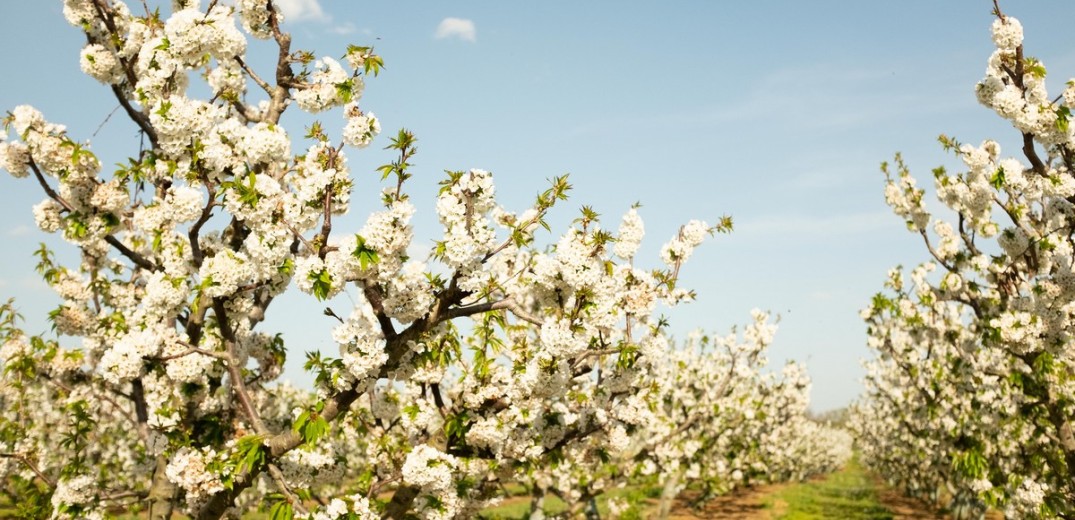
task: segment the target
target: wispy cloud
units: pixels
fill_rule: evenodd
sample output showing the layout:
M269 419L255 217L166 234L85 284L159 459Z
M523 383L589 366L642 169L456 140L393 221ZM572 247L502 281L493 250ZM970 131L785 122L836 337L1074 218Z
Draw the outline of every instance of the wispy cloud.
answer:
M874 126L901 118L977 107L972 98L953 104L951 95L933 95L924 98L921 94L901 92L891 70L883 68L871 69L850 69L833 65L822 64L805 67L790 67L773 71L750 84L744 84L746 94L719 104L699 107L684 111L659 115L635 115L580 124L569 132L572 137L606 132L612 128L643 127L653 129L678 129L736 125L769 120L775 127L787 132L840 131ZM960 81L936 82L957 91L964 86Z
M744 237L771 236L812 238L835 237L873 232L884 229L895 229L900 225L898 219L888 211L877 211L848 214L830 215L780 215L768 216L736 222L736 235Z
M341 24L335 25L329 28L330 32L341 35L346 35L355 33L358 29L356 25L352 22L348 21Z
M320 21L327 22L332 18L325 13L318 0L274 0L274 4L279 7L284 16L286 21Z
M10 237L18 237L25 236L31 234L32 228L26 225L17 225L7 230L6 235Z
M441 39L457 38L464 41L472 42L476 42L476 28L473 20L451 17L442 20L439 24L434 34L434 38Z
M812 300L822 302L827 302L833 300L834 295L831 291L821 290L817 290L809 293L809 298Z

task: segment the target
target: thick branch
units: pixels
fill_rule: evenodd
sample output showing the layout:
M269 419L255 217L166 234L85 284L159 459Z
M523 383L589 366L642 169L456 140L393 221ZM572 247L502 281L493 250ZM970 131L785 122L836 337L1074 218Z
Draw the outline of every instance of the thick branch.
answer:
M1037 154L1034 144L1033 134L1027 133L1023 133L1023 145L1022 150L1024 154L1031 163L1033 171L1038 174L1043 176L1047 174L1047 167Z
M414 501L420 492L420 488L415 486L403 485L396 489L393 495L392 499L386 507L384 518L395 520L401 520L405 518L407 514L411 509Z
M383 303L383 294L380 288L374 284L361 283L363 294L366 299L370 304L378 321L385 339L389 341L397 337L397 333L391 320L384 312Z
M268 4L269 16L269 24L272 30L273 36L279 47L279 51L277 60L276 79L277 84L270 94L271 100L266 119L275 125L286 108L289 95L289 89L294 81L294 75L290 66L291 58L290 53L291 35L280 30L280 23L275 4L271 2Z

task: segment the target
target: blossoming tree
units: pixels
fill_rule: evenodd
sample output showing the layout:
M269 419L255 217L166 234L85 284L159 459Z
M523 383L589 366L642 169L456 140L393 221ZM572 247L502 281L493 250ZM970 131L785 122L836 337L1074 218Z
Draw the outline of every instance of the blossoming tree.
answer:
M1075 103L1075 79L1054 99L1047 93L1045 65L1024 53L1022 25L996 7L992 33L996 48L976 89L978 100L1011 123L1020 139L1022 158L1003 157L999 144L991 139L976 147L942 136L943 147L955 152L967 168L955 176L940 168L934 171L937 198L956 215L950 220L934 217L926 207L926 196L899 157L893 170L887 169L886 201L914 232L920 234L932 259L913 270L908 285L899 269L890 273L887 292L878 294L864 315L869 326L870 344L880 355L868 365L867 398L858 405L854 421L866 457L894 480L919 493L936 495L939 488L956 499L957 513L978 514L987 505L1001 508L1012 518L1075 516L1075 437L1072 430L1075 419L1075 350L1072 345L1075 304L1075 204L1075 129L1068 123Z
M580 512L593 498L608 491L630 485L661 490L661 501L653 517L667 517L675 500L689 485L697 490L695 504L746 485L783 481L796 481L836 469L850 457L851 440L847 432L814 422L806 416L810 381L801 366L790 362L779 374L763 371L767 363L766 351L777 329L767 313L755 310L753 322L744 327L742 332L713 337L694 332L683 345L674 345L661 360L653 364L647 376L648 391L639 393L630 415L635 418L613 432L609 443L570 453L570 462L538 468L531 474L535 513L546 494L553 494ZM621 510L629 504L619 503Z
M295 49L271 0L174 1L170 16L115 0L64 0L64 16L88 38L81 54L81 69L107 87L145 140L119 167L107 172L89 147L31 106L15 106L4 119L0 167L41 187L45 199L33 208L36 224L77 248L80 260L68 266L43 245L38 252L40 274L62 299L49 316L56 335L32 336L22 332L14 303L0 305L0 492L15 498L20 517L100 518L110 511L144 512L152 519L170 518L178 509L195 518L233 517L260 507L276 518L464 518L502 497L504 483L582 472L614 457L644 476L660 471L673 495L695 477L718 493L745 479L794 478L838 464L847 454L821 438L829 434L805 419L806 374L792 367L781 378L759 375L761 353L773 334L766 315L758 314L743 346L733 336L695 349L674 350L654 309L693 299L677 282L680 268L708 233L731 231L731 220L688 222L659 252L664 267L649 272L633 265L645 230L638 212L631 208L614 234L587 207L551 248L534 244L547 214L571 189L566 178L555 178L530 207L516 214L498 205L491 173L476 169L446 173L434 206L443 232L425 258L413 258L412 202L407 193L416 138L403 129L387 142L395 160L381 167L383 207L371 212L359 232L342 233L333 221L351 210L348 155L369 145L382 129L379 119L360 105L365 82L384 66L371 47L349 46L340 61ZM266 309L290 287L321 301L348 291L356 303L331 331L340 354L306 353L317 387L308 393L278 381L290 349L266 320ZM300 137L281 127L281 117L291 106L315 114L337 109L346 121L340 136L330 136L317 121ZM276 67L260 73L246 62L247 35L275 45ZM578 503L600 489L589 480L555 484Z
M630 265L642 237L642 222L632 210L617 236L603 229L588 210L548 253L532 247L534 231L570 187L561 177L520 215L497 206L491 174L481 170L449 172L435 205L444 233L429 256L445 273L409 256L414 208L404 190L415 138L403 130L390 142L399 159L380 169L392 183L383 192L384 209L372 213L359 233L340 234L332 219L350 210L349 148L365 148L381 129L377 117L359 107L365 79L383 66L370 47L349 46L343 63L294 49L271 0L242 0L233 4L176 1L167 20L154 11L136 12L119 0L65 0L64 16L88 37L80 58L83 71L107 86L149 144L108 175L90 149L30 106L15 107L4 121L13 138L0 146L4 169L38 183L47 198L33 209L38 226L79 247L81 263L61 266L46 248L40 252L40 271L64 301L50 316L58 334L82 340L78 349L19 331L10 305L4 308L4 471L21 471L21 486L51 500L35 506L59 516L94 516L109 507L145 499L151 518L167 518L177 505L199 519L232 513L245 490L262 491L276 515L306 514L311 478L342 465L319 442L363 402L366 432L399 427L406 434L371 443L360 465L372 471L314 516L455 516L482 504L503 477L561 454L577 443L608 438L625 420L621 404L639 392L641 375L662 353L661 326L650 317L658 300L673 305L692 295L675 284L679 268L708 232L729 230L730 220L713 227L692 220L661 250L667 269L647 273ZM278 335L262 330L266 309L291 284L321 301L351 288L359 301L333 331L340 357L309 354L307 368L317 373L318 394L306 400L273 387L288 350ZM312 124L302 154L292 155L293 137L278 122L291 105L313 114L340 107L347 122L339 140ZM245 60L247 41L235 19L248 35L275 42L279 57L273 74L261 76ZM212 95L207 101L190 95L189 82L201 73ZM474 330L462 335L453 321L471 316ZM247 104L247 87L264 91L261 103Z

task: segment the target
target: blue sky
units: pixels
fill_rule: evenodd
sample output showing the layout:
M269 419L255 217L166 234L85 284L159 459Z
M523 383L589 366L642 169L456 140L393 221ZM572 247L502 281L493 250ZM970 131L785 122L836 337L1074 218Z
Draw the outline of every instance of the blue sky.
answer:
M660 245L686 220L733 215L737 230L704 244L684 269L681 283L698 291L698 301L669 313L678 337L697 327L718 332L748 320L754 306L782 315L771 358L775 366L790 358L805 361L814 380L813 405L819 411L848 404L859 392L866 330L856 314L879 289L888 268L924 260L926 251L884 204L879 163L900 150L925 185L934 165L956 166L934 141L943 132L973 144L990 137L1000 141L1006 154L1017 152L1013 131L974 100L973 89L992 50L989 33L991 3L986 0L878 2L496 2L289 0L285 3L295 47L338 58L348 43L375 44L388 69L368 82L362 108L377 114L387 135L405 126L419 137L415 176L410 182L419 240L428 243L438 231L432 202L443 169L483 168L494 172L502 204L522 210L553 176L571 172L572 198L553 213L553 231L563 230L582 204L592 205L612 229L632 203L640 200L648 234L640 254L643 265L654 265ZM62 19L60 2L0 2L0 32L5 78L0 85L0 110L31 103L80 139L89 138L116 105L109 91L78 71L82 35ZM31 332L47 330L43 315L57 302L33 271L31 252L44 237L34 226L30 207L44 197L32 183L0 179L0 235L7 247L0 257L0 296L17 298ZM1068 26L1075 4L1059 0L1002 4L1025 25L1027 53L1044 61L1054 95L1075 72L1075 54ZM271 324L283 330L292 350L289 373L300 381L301 351L334 348L326 332L331 324L311 298L284 298L270 312ZM352 172L358 179L352 213L338 228L356 230L376 203L378 184L374 168L392 158L376 145L351 155ZM138 139L120 110L93 138L94 151L109 165L137 152ZM252 41L249 60L264 71L273 58L268 43ZM296 140L308 119L295 115L285 121ZM342 117L334 113L324 118L329 128L340 128ZM339 310L348 305L345 297L331 304Z

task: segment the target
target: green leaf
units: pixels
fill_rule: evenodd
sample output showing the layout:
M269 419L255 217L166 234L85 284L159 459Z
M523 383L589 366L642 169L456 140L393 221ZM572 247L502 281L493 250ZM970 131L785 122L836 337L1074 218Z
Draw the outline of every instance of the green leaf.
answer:
M312 281L312 291L314 296L320 301L325 300L328 296L332 289L332 277L326 268L321 270L319 272L309 272L308 279Z
M66 236L76 239L85 238L89 231L88 227L82 219L83 217L79 212L74 212L67 215L64 219L66 222Z
M365 238L360 235L356 234L356 246L352 253L352 254L359 262L361 269L365 270L379 262L379 256L375 250L367 246Z
M336 84L337 97L339 97L343 103L350 103L354 96L354 82L351 78L340 83Z
M293 425L293 429L299 433L305 443L311 445L315 443L320 439L328 432L329 428L327 420L319 413L323 408L323 403L318 403L313 412L307 411L302 412Z
M270 510L270 516L271 520L292 520L294 517L294 513L292 503L285 501L279 501L274 504Z
M364 61L364 73L368 75L371 71L375 77L379 75L379 73L384 67L384 62L381 56L377 55L368 55Z
M452 415L448 417L444 425L444 431L450 442L459 445L465 445L465 436L469 428L468 417L465 411Z
M236 466L236 472L241 473L255 470L264 464L267 449L263 444L262 439L260 435L248 435L239 439L236 445L237 449L238 463Z
M1064 106L1060 106L1056 112L1057 115L1056 126L1059 131L1064 133L1068 133L1071 113L1069 107Z
M1027 57L1025 60L1025 67L1024 69L1025 73L1030 74L1040 79L1046 77L1046 70L1043 64L1035 58L1031 57Z
M163 118L167 119L167 115L173 104L169 101L162 101L160 107L155 113Z
M995 189L999 190L1003 188L1006 179L1005 174L1003 167L998 167L997 171L993 175L990 179L990 183Z

